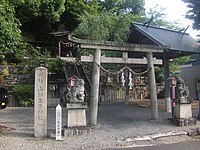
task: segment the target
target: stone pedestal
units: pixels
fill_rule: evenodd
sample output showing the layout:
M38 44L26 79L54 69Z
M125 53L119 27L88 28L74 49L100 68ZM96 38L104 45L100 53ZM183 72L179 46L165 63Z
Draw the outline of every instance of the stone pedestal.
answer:
M175 118L171 118L173 119L171 120L175 125L182 126L196 125L196 119L194 118L192 118L192 110L190 102L189 104L187 103L180 103L182 104L177 103L175 106Z
M192 111L191 104L176 104L175 108L175 112L176 118L186 118L184 119L192 118Z
M84 103L67 103L66 105L67 111L67 115L66 126L64 127L63 134L66 137L73 137L82 136L80 135L88 134L90 132L90 128L85 126L87 125L86 118L86 111L87 105Z
M197 118L187 118L189 119L181 118L183 119L179 118L175 118L173 119L172 117L171 121L172 123L178 126L187 126L196 125L197 120L195 119Z
M66 124L67 122L66 126L69 127L85 126L86 126L86 111L87 105L86 105L82 103L67 103L66 107L67 109L67 117Z

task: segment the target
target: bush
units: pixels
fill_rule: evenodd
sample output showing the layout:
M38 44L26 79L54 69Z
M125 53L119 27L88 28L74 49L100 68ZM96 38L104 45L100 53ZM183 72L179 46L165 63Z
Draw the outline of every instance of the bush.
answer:
M34 86L31 84L17 84L19 85L14 85L13 91L15 92L16 96L16 100L19 102L19 106L24 107L32 107L34 104Z

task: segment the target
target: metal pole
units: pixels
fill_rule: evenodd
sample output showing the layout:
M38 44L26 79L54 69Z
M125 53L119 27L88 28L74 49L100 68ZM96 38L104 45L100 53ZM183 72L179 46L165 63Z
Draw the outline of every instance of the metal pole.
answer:
M96 49L95 51L93 63L92 80L92 84L90 98L90 126L95 126L97 123L98 104L99 94L99 86L100 70L100 63L101 55L101 51L100 49Z
M152 52L148 52L150 53L147 53L147 56L148 68L150 68L150 71L148 72L149 84L150 92L150 96L151 112L151 119L153 120L157 120L158 118L158 110L157 95L156 86L155 75L153 61L153 56Z
M168 54L165 49L164 54L164 71L165 85L165 104L166 112L171 112L172 110L171 105L170 90L169 80L168 80L170 72L169 71L169 61Z

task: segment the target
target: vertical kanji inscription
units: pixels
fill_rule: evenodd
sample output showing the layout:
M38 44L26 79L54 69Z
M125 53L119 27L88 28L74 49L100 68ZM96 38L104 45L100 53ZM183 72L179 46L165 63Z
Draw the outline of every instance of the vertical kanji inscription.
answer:
M35 83L34 100L34 137L46 137L47 133L47 69L44 67L39 67L35 69Z

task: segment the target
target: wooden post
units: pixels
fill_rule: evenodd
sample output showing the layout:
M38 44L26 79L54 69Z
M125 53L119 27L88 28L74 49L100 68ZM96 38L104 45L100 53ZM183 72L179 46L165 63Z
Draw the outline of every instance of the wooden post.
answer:
M95 126L97 123L97 117L98 107L99 91L99 86L100 70L100 63L101 55L101 51L100 49L96 49L95 51L93 63L92 78L92 84L90 98L90 117L89 115L90 121L89 119L90 123L90 126Z
M165 86L165 104L166 112L171 112L171 102L170 93L170 89L169 80L168 80L170 72L169 71L169 61L168 54L165 49L164 54L164 72Z
M63 57L61 55L61 42L60 40L58 44L59 52L59 57Z
M155 76L154 69L153 60L153 56L152 52L148 52L150 53L147 53L147 57L148 67L150 70L148 73L149 83L150 92L150 96L151 112L151 119L156 120L158 119L158 110L157 95L156 87Z
M125 81L126 79L125 84L125 104L129 104L129 84L128 86L129 78L129 72L127 69L125 72ZM128 57L128 52L123 52L122 55L123 60L125 63L126 65Z

